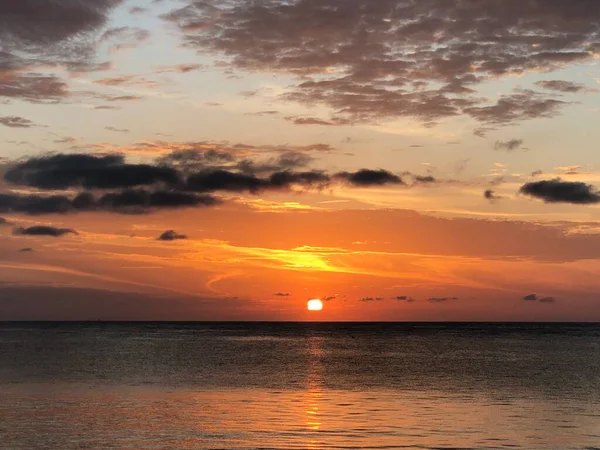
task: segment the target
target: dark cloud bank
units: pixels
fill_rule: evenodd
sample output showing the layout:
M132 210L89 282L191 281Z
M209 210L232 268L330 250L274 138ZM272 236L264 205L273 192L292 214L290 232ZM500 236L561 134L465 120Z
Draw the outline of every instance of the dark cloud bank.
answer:
M85 154L53 154L32 158L16 164L6 170L4 180L11 185L38 189L36 193L27 194L11 192L0 193L0 212L16 212L33 214L56 213L65 213L73 211L113 211L135 213L161 208L172 208L216 205L221 201L214 193L226 192L258 194L263 192L295 189L321 189L334 184L344 184L356 187L391 185L411 186L417 184L435 183L435 179L405 173L401 176L382 169L361 169L355 172L341 172L330 174L323 171L304 169L311 159L304 154L296 152L287 152L272 160L258 162L248 159L237 160L232 154L210 150L201 151L177 151L158 160L155 164L128 164L122 155L115 154L100 156ZM80 190L79 194L71 195L62 194L44 195L38 191Z

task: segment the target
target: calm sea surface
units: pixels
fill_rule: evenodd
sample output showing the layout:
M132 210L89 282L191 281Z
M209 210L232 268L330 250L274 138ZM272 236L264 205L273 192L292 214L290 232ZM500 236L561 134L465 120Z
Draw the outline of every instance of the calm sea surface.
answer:
M0 323L0 449L483 449L600 449L600 325L517 324L292 324L76 323L34 324Z

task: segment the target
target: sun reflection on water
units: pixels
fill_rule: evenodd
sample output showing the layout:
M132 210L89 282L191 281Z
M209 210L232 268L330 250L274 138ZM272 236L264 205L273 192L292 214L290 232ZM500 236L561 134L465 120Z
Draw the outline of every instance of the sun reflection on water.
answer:
M322 423L321 421L322 413L320 409L323 398L322 367L322 359L324 354L323 347L323 337L319 336L310 336L308 339L308 353L309 357L308 361L307 380L306 405L307 422L306 425L308 429L317 432L321 429ZM312 442L316 445L315 441L310 441Z

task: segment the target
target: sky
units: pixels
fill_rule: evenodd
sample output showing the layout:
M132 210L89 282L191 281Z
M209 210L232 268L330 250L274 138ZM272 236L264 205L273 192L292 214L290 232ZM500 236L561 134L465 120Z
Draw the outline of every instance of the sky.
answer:
M598 114L600 107L600 13L595 0L190 0L0 0L0 320L263 320L396 321L600 321L600 166ZM307 312L308 299L322 299L322 312Z

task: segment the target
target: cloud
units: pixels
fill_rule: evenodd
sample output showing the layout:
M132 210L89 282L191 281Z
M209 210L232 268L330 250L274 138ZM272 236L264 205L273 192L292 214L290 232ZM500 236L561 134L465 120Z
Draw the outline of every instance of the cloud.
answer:
M145 97L133 95L122 95L124 96L120 96L106 97L105 100L108 101L112 102L129 101L135 101L143 99Z
M430 297L432 298L428 298L428 301L432 303L443 303L448 301L459 300L459 298L455 297Z
M85 154L55 154L32 158L15 166L7 171L4 176L4 180L12 184L28 186L44 189L65 189L75 187L106 189L125 188L155 184L161 182L172 186L179 182L179 175L176 170L168 167L161 167L144 164L126 164L122 155L115 155L97 156Z
M371 302L382 301L385 299L382 297L364 297L359 300L362 302L368 303Z
M152 209L164 209L188 207L199 207L214 206L222 203L219 199L210 195L198 195L186 192L162 190L154 191L139 189L104 194L94 203L88 209L112 210L118 212L145 212ZM77 196L74 201L76 202Z
M238 159L234 153L212 149L201 150L183 149L158 158L153 164L129 164L122 154L111 153L100 155L82 153L60 154L48 154L20 161L9 166L4 175L4 181L10 184L43 190L81 190L76 196L58 195L45 196L38 193L28 194L9 192L0 195L0 212L23 212L31 214L56 213L99 210L136 213L158 208L169 208L199 206L212 206L220 203L219 199L210 194L217 192L229 192L257 194L265 192L296 190L318 190L336 184L346 184L354 187L365 188L394 184L405 187L436 182L432 176L419 176L406 171L400 176L384 170L361 169L354 172L339 172L331 174L324 171L304 168L312 162L312 156L298 151L287 151L267 159ZM109 191L99 195L90 191ZM310 149L315 146L303 146Z
M51 226L43 226L32 226L27 228L21 227L15 228L12 233L17 235L38 236L44 236L59 237L63 236L67 234L78 234L75 230L67 228L58 228Z
M165 66L159 66L155 69L160 73L167 73L171 72L180 73L188 73L193 71L197 71L207 67L201 64L185 63L180 64Z
M566 93L575 93L587 90L585 86L581 84L567 81L559 80L545 80L534 83L538 86L550 90Z
M19 49L33 51L48 47L73 39L81 39L83 34L91 32L101 27L106 22L108 13L112 8L121 3L121 0L96 0L92 2L82 2L78 0L62 0L49 2L42 0L23 0L18 2L8 1L0 1L0 41L10 47L19 45Z
M532 177L536 177L542 175L543 175L544 172L541 170L535 170L537 171L533 171L531 174Z
M536 301L539 303L546 303L546 304L550 303L554 303L555 299L554 297L548 296L542 297L536 294L530 294L524 297L523 296L523 300L528 301Z
M527 183L520 188L520 193L540 199L547 203L595 204L600 202L600 194L593 186L580 182L567 182L557 178L552 180L546 180Z
M4 225L8 223L8 222L5 218L1 218L0 216L0 225Z
M0 1L0 97L19 99L34 103L59 102L69 95L66 82L55 75L41 74L37 69L43 67L62 67L69 71L80 72L99 69L103 65L91 62L96 46L96 34L106 22L110 11L116 6L120 4L122 0L99 0L92 2L84 2L77 0L59 0L55 1L33 0L16 1Z
M106 126L105 129L109 131L111 131L125 133L129 132L130 130L127 129L117 128L110 126Z
M152 191L137 189L104 194L98 198L88 192L83 192L74 196L58 195L45 196L34 194L0 193L0 212L7 213L22 213L34 215L49 214L64 214L73 212L96 211L104 211L124 213L142 213L157 209L166 209L192 207L213 206L221 203L218 198L208 195L199 195L187 192L171 191L162 190Z
M281 98L311 105L324 104L332 108L334 117L341 117L351 122L373 122L400 117L414 117L430 124L442 118L465 114L485 124L500 125L556 114L567 103L532 91L504 94L498 101L487 100L479 88L487 81L531 71L548 72L593 59L598 52L597 37L600 30L600 14L589 0L573 3L554 1L465 2L458 4L444 0L386 0L374 2L370 0L324 0L317 2L302 0L268 0L257 2L235 0L210 4L200 0L187 0L186 5L162 16L181 30L185 45L203 54L212 53L232 69L253 72L281 73L294 77L296 81Z
M187 179L185 188L191 191L198 192L207 192L222 191L258 193L267 190L278 190L287 189L295 185L306 188L317 187L327 184L330 180L329 176L319 171L309 171L303 172L287 171L275 172L266 178L262 178L255 175L234 172L226 170L207 170L190 175Z
M502 199L503 197L496 194L494 190L489 189L484 191L484 198L485 198L493 202L494 201L496 201Z
M522 147L524 140L522 139L510 139L512 140L504 141L496 141L494 145L494 150L503 150L509 152L516 150Z
M34 251L33 248L29 247L24 247L26 248L22 248L18 251L21 252L32 252Z
M336 178L343 180L354 186L379 186L389 184L405 184L400 177L389 172L383 169L374 170L368 169L362 169L355 172L341 172L335 175Z
M69 197L61 195L43 196L31 194L27 195L12 193L0 193L0 212L7 213L15 212L19 213L36 214L65 213L73 209L72 201Z
M8 127L15 128L30 128L36 125L31 121L22 117L14 116L0 116L0 124Z
M143 42L149 39L150 35L150 31L138 27L122 26L123 27L112 28L104 32L98 41L102 42L106 42L110 43L109 51L113 52L117 52L122 50L134 48Z
M116 110L121 109L120 107L107 105L101 105L93 107L96 110Z
M286 297L290 296L290 293L287 293L279 292L272 295L280 297Z
M560 107L568 104L563 101L549 98L539 93L529 90L501 96L495 105L487 106L474 106L465 108L465 111L474 118L482 122L495 125L505 125L514 124L521 120L540 118L549 118L557 115Z
M96 84L107 86L139 86L151 88L157 87L159 83L155 81L148 80L144 78L137 75L122 75L120 76L100 79L93 82Z
M348 119L338 118L332 118L328 120L321 119L314 117L288 116L283 119L292 122L296 125L309 125L332 126L340 126L347 125L351 123Z
M180 240L187 239L187 236L183 234L179 234L177 233L173 230L168 230L164 232L157 238L158 240L167 241Z
M406 296L402 295L404 296L399 296L393 297L394 300L399 301L403 301L409 303L411 303L415 301L415 299L409 296Z

